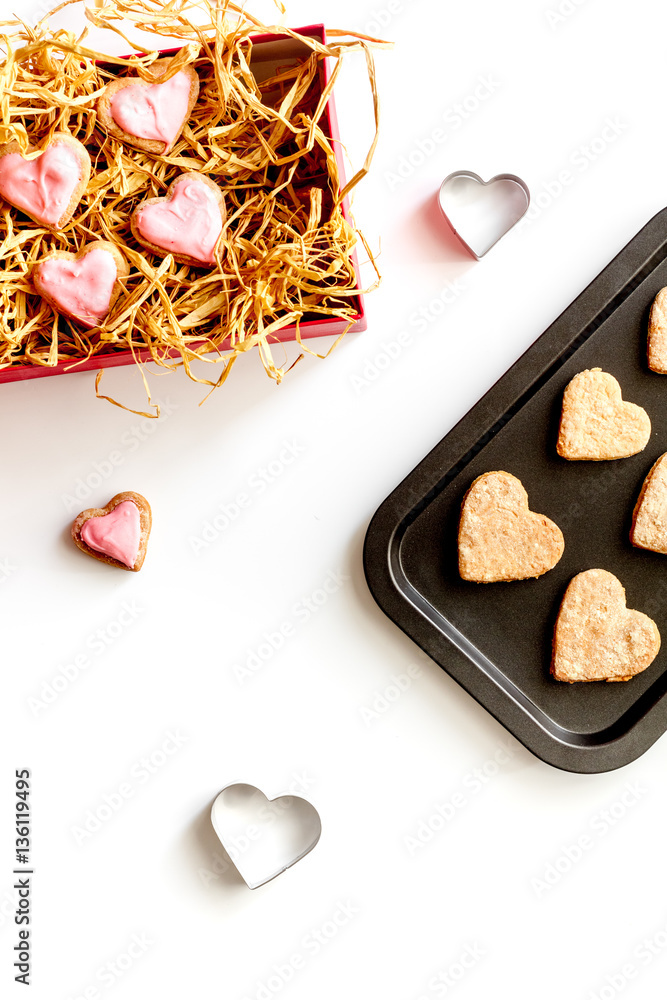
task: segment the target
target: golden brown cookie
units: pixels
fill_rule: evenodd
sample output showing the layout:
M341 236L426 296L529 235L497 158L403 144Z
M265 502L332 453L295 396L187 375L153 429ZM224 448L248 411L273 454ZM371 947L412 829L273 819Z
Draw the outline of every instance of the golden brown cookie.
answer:
M647 668L656 657L661 645L660 634L656 625L646 614L627 609L625 591L619 580L610 572L600 569L590 569L577 575L571 580L562 602L554 632L551 671L556 680L572 683L580 681L626 681Z
M110 242L99 240L85 245L78 254L55 250L33 267L32 278L35 289L56 311L90 328L98 326L104 321L122 288L120 280L129 274L129 266L123 254Z
M651 424L647 413L642 407L622 399L620 385L614 377L598 368L578 373L567 386L564 392L557 446L557 452L563 458L570 460L590 460L597 461L617 459L631 456L645 449L651 433Z
M139 571L143 564L152 522L151 508L147 500L141 495L132 491L125 491L114 496L105 507L84 510L74 520L71 531L74 542L82 551L98 560L125 570Z
M561 531L555 523L546 517L529 511L527 493L519 479L504 471L487 472L473 481L463 500L458 530L458 556L460 576L465 580L481 583L506 582L537 577L552 569L560 559L564 550L564 539Z
M86 147L70 134L56 132L50 141L35 158L29 159L21 153L19 143L15 141L0 145L0 196L7 202L25 214L39 225L55 231L62 229L72 217L88 185L91 168L91 161ZM28 154L36 153L36 147L29 145Z
M137 76L124 77L111 81L105 88L97 103L97 115L99 123L108 134L136 148L154 155L166 155L172 148L180 136L196 103L199 93L199 79L196 70L190 65L185 66L168 80L163 80L175 56L156 60L149 69L150 83Z
M664 453L654 464L645 479L638 499L634 509L630 538L632 544L637 547L667 554L667 453Z
M647 354L648 352L648 366L652 371L663 374L667 374L667 288L663 288L658 292L651 309L649 320Z

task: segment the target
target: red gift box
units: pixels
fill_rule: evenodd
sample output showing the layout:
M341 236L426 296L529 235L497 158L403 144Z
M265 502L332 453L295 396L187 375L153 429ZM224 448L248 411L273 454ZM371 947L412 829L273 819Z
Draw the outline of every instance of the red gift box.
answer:
M79 372L135 364L135 358L143 361L152 359L148 349L133 352L128 349L98 354L78 362L70 359L53 366L18 364L0 369L0 383L55 375L67 372ZM253 36L252 66L256 74L260 76L263 66L267 77L277 63L284 65L286 60L295 60L310 55L311 49L290 35L264 34ZM299 325L301 339L307 339L328 336L340 336L349 324L346 320L333 317L302 321ZM323 131L332 141L342 187L345 185L345 174L333 94L329 99L320 122ZM367 326L362 297L360 293L354 300L357 315L349 328L350 332L366 330ZM296 29L298 34L316 39L326 45L326 33L323 23ZM296 325L289 325L275 334L275 340L282 342L293 341L296 336ZM323 90L329 79L327 60L323 59L320 68L320 78ZM357 281L357 289L361 288L357 255L353 250L352 258ZM343 216L350 222L349 204L346 198L342 206ZM160 51L162 56L173 55L178 49ZM174 351L171 356L178 357L178 352Z

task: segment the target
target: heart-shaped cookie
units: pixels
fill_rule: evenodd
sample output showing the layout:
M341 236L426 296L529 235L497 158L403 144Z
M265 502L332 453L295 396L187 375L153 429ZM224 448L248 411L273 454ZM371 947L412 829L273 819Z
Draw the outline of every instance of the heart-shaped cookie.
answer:
M600 569L590 569L575 576L569 584L562 602L554 632L551 672L556 680L573 683L580 681L625 681L646 669L657 656L661 643L660 634L656 625L646 614L627 609L625 591L619 580L610 572Z
M135 209L131 217L131 229L138 242L156 253L163 255L171 253L177 261L197 266L211 267L216 265L215 249L222 231L226 212L223 194L217 185L206 176L195 172L187 172L178 176L170 186L165 197L148 199Z
M567 386L564 392L557 446L557 452L563 458L570 460L591 460L595 461L612 460L631 456L645 449L651 434L651 424L647 413L643 408L633 403L623 401L619 383L614 377L598 368L578 373Z
M474 480L463 500L459 525L458 540L459 573L463 580L480 583L507 582L538 577L553 568L560 559L564 550L564 540L560 528L546 516L530 512L527 493L519 479L505 471L488 472Z
M74 521L71 530L73 541L85 553L103 562L126 570L139 571L143 564L152 521L151 508L146 499L138 493L126 491L114 496L105 507L83 510Z
M35 265L32 276L36 291L58 311L88 328L94 328L104 321L122 287L119 280L129 274L129 265L115 245L106 241L96 241L87 245L77 254L57 250Z
M71 218L78 205L89 182L91 166L90 157L84 145L69 134L56 132L51 141L36 159L27 159L22 155L18 142L14 141L0 146L0 196L39 224L55 231L62 229ZM35 148L31 146L28 153L35 153Z
M244 783L234 783L225 787L215 799L211 812L212 824L223 846L249 888L254 889L274 878L300 860L316 846L321 834L321 820L315 808L303 798L293 795L284 795L270 800L255 786Z
M139 149L157 155L164 155L170 151L181 134L198 98L199 90L199 80L196 70L191 66L187 65L163 83L158 82L164 77L172 63L172 58L157 60L150 68L151 82L146 82L138 77L126 77L112 81L106 87L97 104L98 120L107 133L122 141Z
M648 341L647 349L648 355L648 366L652 371L663 374L667 374L667 288L663 288L658 293L653 303L649 318Z
M661 553L667 554L667 452L656 461L646 477L634 510L630 538L632 544L637 547Z

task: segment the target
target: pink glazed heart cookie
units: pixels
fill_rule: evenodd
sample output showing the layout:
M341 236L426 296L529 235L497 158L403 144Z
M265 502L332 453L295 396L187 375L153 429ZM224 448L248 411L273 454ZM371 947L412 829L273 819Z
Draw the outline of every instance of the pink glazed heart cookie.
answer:
M35 159L26 159L16 141L0 145L0 196L39 224L53 230L61 230L71 218L78 205L89 182L91 167L90 157L84 145L69 134L63 133L54 133L51 143ZM36 151L34 147L29 147L30 154Z
M64 251L56 251L37 264L33 270L33 281L36 291L58 312L89 328L97 327L104 321L122 287L119 280L129 274L128 263L115 245L106 241L96 241L87 245L77 255Z
M102 562L127 570L138 572L143 565L152 521L150 505L144 497L132 491L127 491L115 495L104 508L91 508L80 513L73 523L71 531L74 542L85 553Z
M213 267L216 263L215 249L222 230L226 213L224 197L218 186L206 176L195 172L187 172L182 174L170 185L166 197L149 199L137 207L131 217L131 229L138 242L158 254L172 253L176 261L197 266Z
M114 80L107 85L97 104L98 121L108 134L141 150L157 155L166 155L180 136L197 100L199 92L199 77L192 66L186 66L163 83L158 82L166 73L172 62L172 58L157 60L149 69L153 82L146 82L137 76Z

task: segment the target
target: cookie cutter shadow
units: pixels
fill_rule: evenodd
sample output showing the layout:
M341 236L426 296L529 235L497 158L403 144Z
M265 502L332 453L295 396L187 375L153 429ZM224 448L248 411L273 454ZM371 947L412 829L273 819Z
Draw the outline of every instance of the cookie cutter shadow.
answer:
M246 884L231 858L220 841L211 823L211 810L217 795L212 797L208 803L196 816L189 829L197 853L201 856L202 864L197 866L199 870L206 873L206 882L199 880L205 891L219 891L225 894L246 892Z
M459 265L451 276L456 278L473 266L476 258L449 224L444 225L439 199L439 192L433 192L425 198L409 221L409 235L420 250L410 256L417 256L417 262L423 260L429 263L446 263Z

